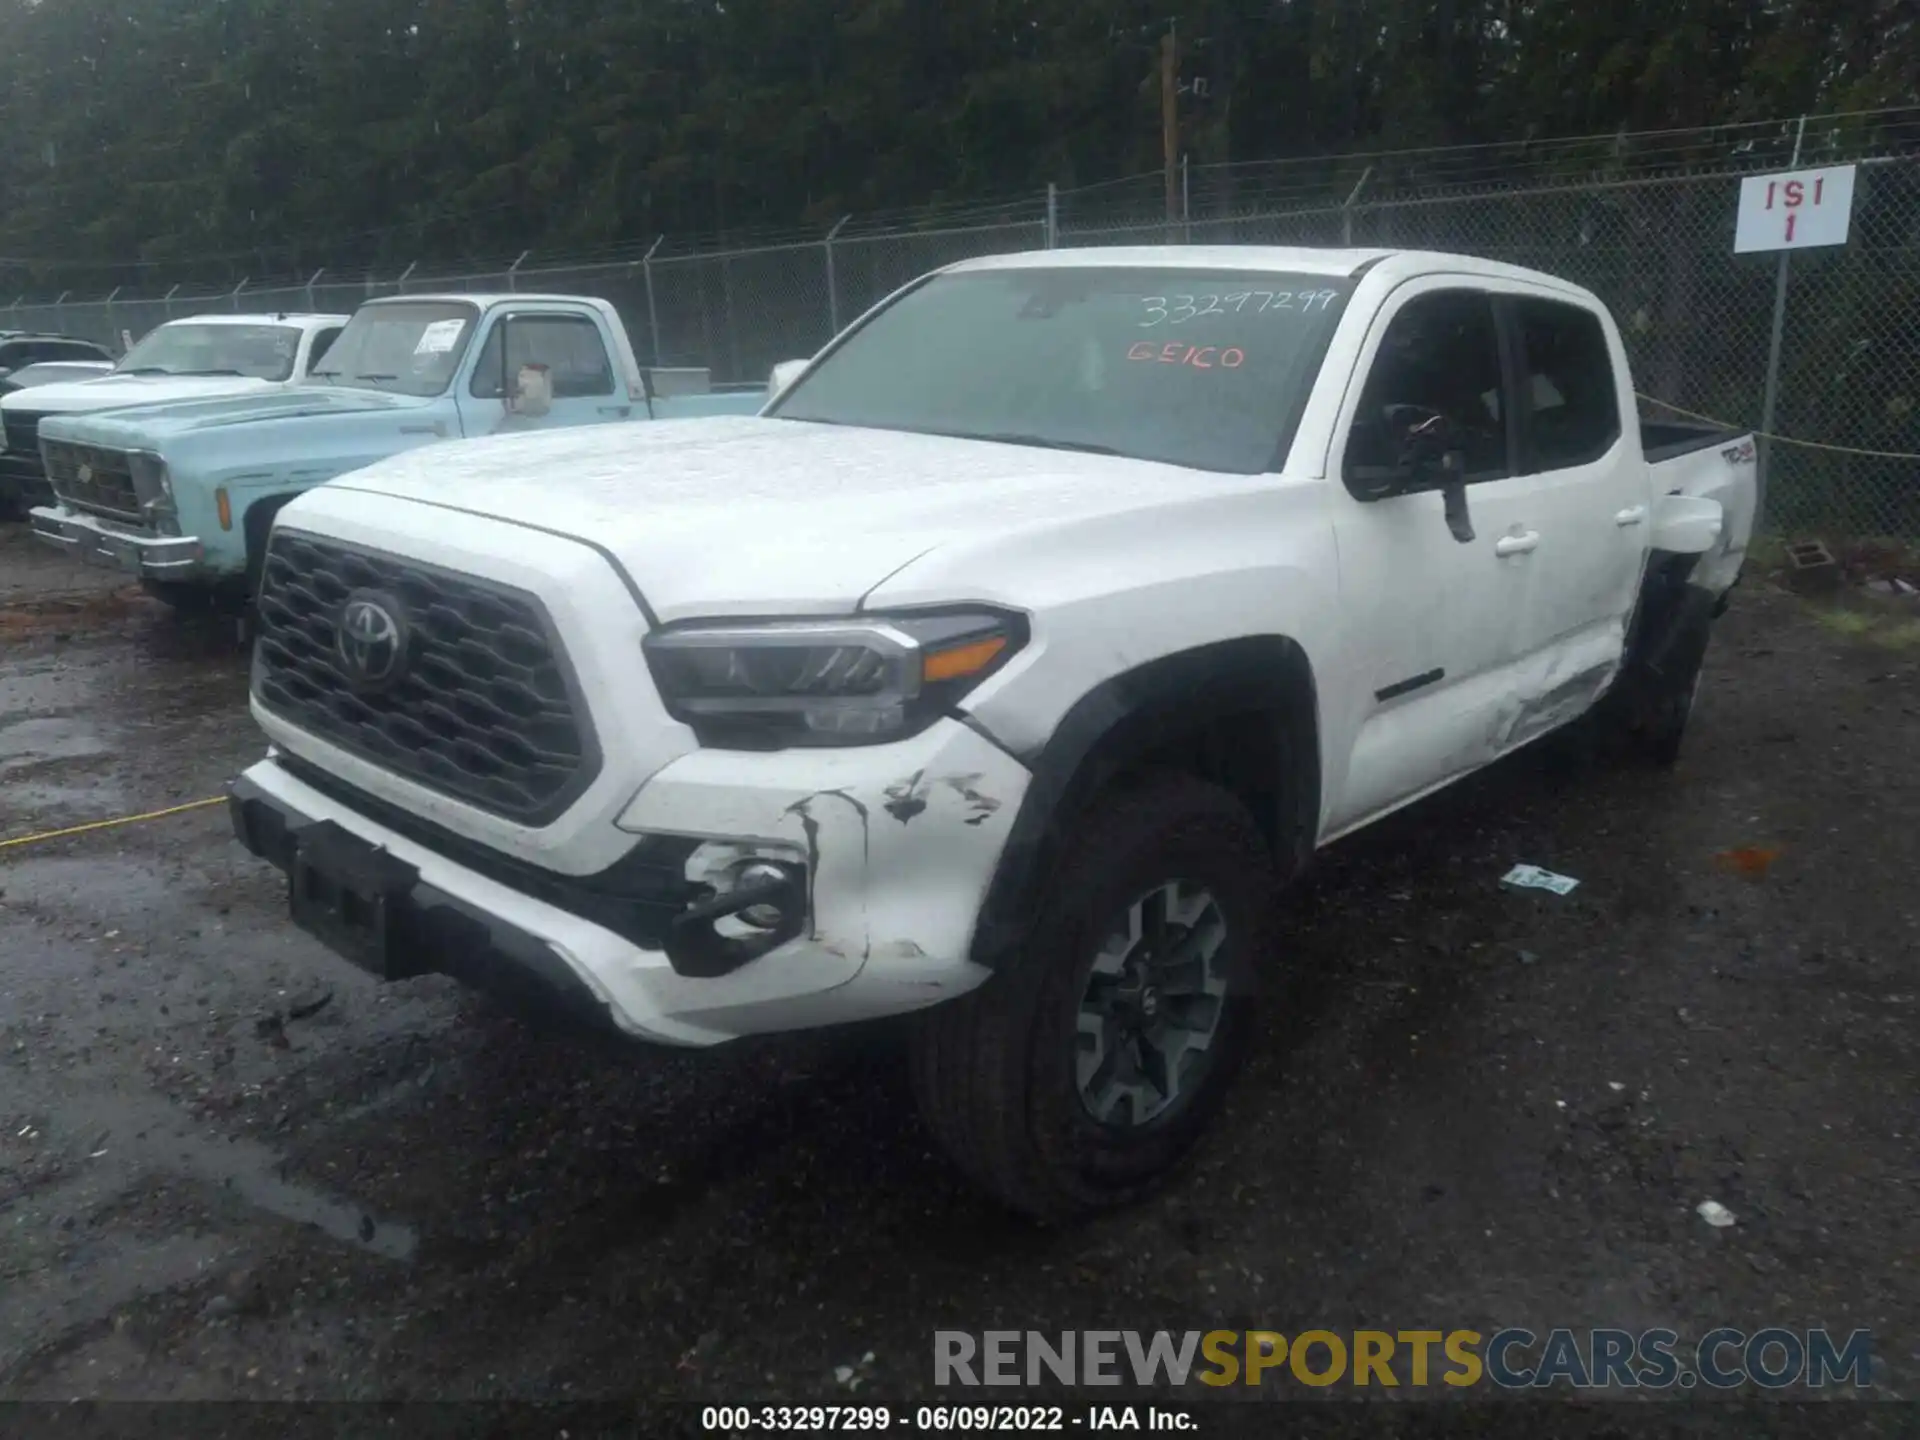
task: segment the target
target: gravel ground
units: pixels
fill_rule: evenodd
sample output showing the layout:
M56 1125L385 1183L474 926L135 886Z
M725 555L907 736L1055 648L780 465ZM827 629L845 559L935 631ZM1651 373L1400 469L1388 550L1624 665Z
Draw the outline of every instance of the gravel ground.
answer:
M522 1028L437 979L379 987L288 927L281 878L238 849L220 808L0 852L0 1399L928 1402L979 1398L931 1391L935 1329L1391 1329L1825 1327L1874 1331L1876 1397L1920 1397L1920 1254L1914 1222L1920 1062L1918 649L1824 624L1798 599L1755 585L1720 625L1687 756L1670 775L1531 750L1332 849L1290 901L1262 1047L1225 1118L1178 1180L1150 1202L1070 1232L1041 1232L985 1207L932 1152L908 1105L892 1031L810 1035L700 1055L594 1049ZM192 627L105 580L49 560L0 537L0 839L213 797L263 747L245 712L245 657L227 626ZM1498 877L1521 860L1580 877L1571 896L1503 891ZM1613 1433L1545 1400L1525 1406L1518 1434ZM1743 1433L1725 1407L1675 1403L1659 1411L1688 1432ZM1852 1405L1895 1429L1920 1429L1914 1406ZM1738 1218L1715 1230L1695 1213L1711 1197Z

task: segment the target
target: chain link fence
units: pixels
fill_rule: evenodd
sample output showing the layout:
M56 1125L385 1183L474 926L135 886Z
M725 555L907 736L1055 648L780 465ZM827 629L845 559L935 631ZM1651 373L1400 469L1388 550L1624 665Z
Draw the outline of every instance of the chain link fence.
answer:
M670 250L662 240L625 258L580 264L525 263L485 273L442 274L418 265L388 276L317 274L300 283L58 299L0 305L0 328L53 330L118 346L167 319L215 311L348 310L372 296L431 291L565 292L606 297L620 310L640 352L658 364L709 366L715 382L762 382L777 361L810 354L869 307L923 272L964 258L1051 246L1153 244L1345 245L1456 251L1536 267L1593 288L1619 318L1643 397L1749 429L1760 426L1778 269L1777 256L1732 253L1739 176L1803 165L1859 163L1850 244L1794 254L1786 296L1774 444L1769 445L1769 528L1790 533L1920 538L1920 118L1868 125L1834 120L1526 146L1486 147L1182 169L1174 187L1160 173L1036 197L1025 204L894 228L845 220L824 238L732 249Z

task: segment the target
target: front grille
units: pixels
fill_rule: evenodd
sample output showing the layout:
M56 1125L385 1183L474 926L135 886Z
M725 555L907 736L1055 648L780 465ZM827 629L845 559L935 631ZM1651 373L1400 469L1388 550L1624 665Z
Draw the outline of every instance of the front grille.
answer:
M72 508L138 522L143 518L133 481L128 453L50 439L42 445L48 479L58 497Z
M8 409L0 412L4 417L5 450L9 453L23 456L31 455L39 469L38 430L44 415L40 413Z
M266 707L299 727L417 783L507 819L530 825L547 824L583 793L599 772L600 756L575 678L543 606L529 593L395 556L281 529L272 537L262 574L254 668L254 690ZM351 675L339 628L346 602L358 592L369 592L399 614L399 659L378 686Z

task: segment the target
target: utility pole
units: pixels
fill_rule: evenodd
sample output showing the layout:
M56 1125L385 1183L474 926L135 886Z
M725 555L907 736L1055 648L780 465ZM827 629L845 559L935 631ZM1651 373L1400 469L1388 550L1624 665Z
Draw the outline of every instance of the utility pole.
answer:
M1161 107L1166 220L1170 225L1178 217L1179 186L1176 172L1179 158L1178 91L1178 45L1177 20L1170 20L1161 47Z

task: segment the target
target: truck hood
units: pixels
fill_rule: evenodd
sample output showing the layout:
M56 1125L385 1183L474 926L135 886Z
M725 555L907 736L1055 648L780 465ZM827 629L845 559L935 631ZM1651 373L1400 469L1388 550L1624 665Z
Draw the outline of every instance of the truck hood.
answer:
M884 580L937 548L1010 539L1124 514L1187 507L1199 496L1222 496L1271 484L1271 477L1229 476L1151 462L920 434L748 417L728 417L496 437L439 445L376 463L309 493L317 526L342 492L393 497L579 538L600 549L624 569L662 622L697 616L848 611ZM281 513L289 524L300 524L303 500Z
M282 387L273 382L244 377L224 376L151 376L108 374L93 379L36 386L0 403L7 409L29 410L41 414L70 414L244 394Z
M115 448L151 448L170 439L205 432L226 431L238 426L296 418L411 411L431 405L431 399L317 385L260 386L248 393L181 399L168 403L127 402L131 406L103 414L62 416L45 421L40 432L48 438ZM23 392L36 397L44 391Z

